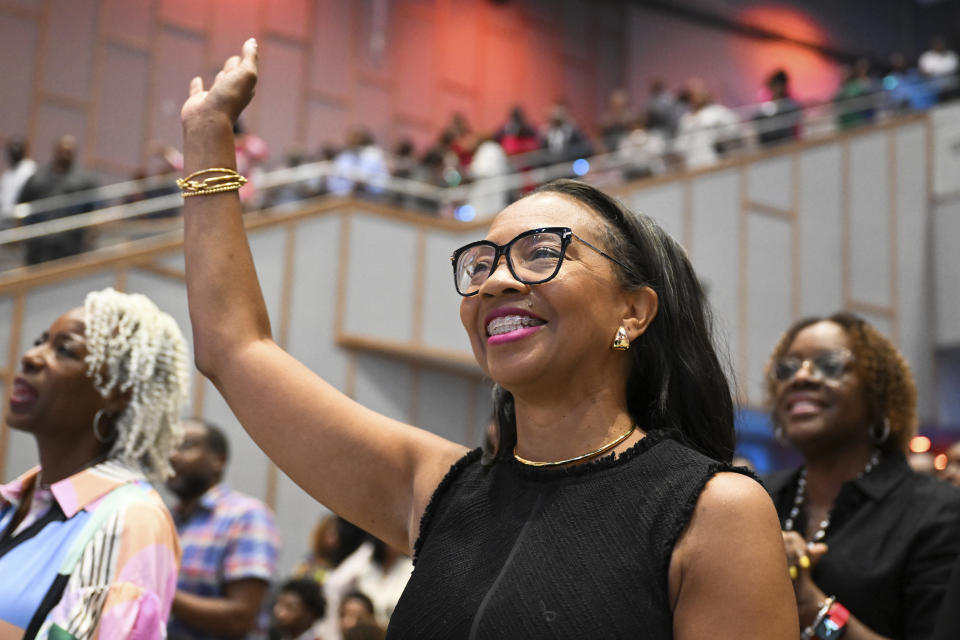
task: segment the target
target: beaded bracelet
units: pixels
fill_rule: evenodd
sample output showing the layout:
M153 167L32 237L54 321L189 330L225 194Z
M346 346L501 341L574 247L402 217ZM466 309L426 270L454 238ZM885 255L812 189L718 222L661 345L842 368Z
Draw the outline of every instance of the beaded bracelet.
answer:
M812 640L818 626L827 615L836 598L830 595L822 604L814 620L809 626L805 628L801 634L801 640Z
M181 190L181 196L186 197L219 193L239 190L248 180L234 170L227 168L209 168L194 172L182 179L177 179L176 184ZM207 177L202 180L196 180L199 176L203 176L209 174L218 174Z

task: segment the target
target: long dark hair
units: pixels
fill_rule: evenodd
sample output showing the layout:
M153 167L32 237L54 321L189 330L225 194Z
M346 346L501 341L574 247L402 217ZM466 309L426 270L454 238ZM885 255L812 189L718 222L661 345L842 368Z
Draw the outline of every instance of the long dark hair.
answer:
M628 289L651 287L659 297L658 313L647 329L630 347L631 366L626 391L628 411L635 422L647 432L671 429L678 430L689 446L716 460L731 462L735 444L733 401L727 375L713 341L712 313L696 274L683 248L648 216L631 212L613 198L592 186L575 180L561 179L541 186L530 194L555 193L574 199L602 216L608 222L605 250L620 262L631 267L631 272L615 266L621 285ZM516 416L512 394L496 384L493 393L494 413L500 432L497 459L509 458L516 443Z

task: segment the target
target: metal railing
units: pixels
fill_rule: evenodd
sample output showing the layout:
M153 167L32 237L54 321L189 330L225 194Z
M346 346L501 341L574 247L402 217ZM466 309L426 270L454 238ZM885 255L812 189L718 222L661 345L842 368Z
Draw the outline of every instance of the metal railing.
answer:
M410 198L439 215L466 219L491 215L497 211L477 209L476 202L505 203L512 195L556 178L575 176L608 186L628 179L637 169L636 159L618 150L560 162L550 151L542 150L510 157L511 167L529 167L522 170L465 182L456 186L440 186L410 179L356 169L344 170L330 161L315 162L261 173L254 184L268 205L275 190L300 185L325 185L329 178L344 178L357 185L364 196L387 201ZM0 248L50 235L85 229L92 229L176 210L182 205L182 198L176 191L173 174L107 185L88 190L17 205L14 215L21 222L56 211L94 209L86 212L0 230ZM723 156L745 154L764 147L760 142L764 134L796 127L797 139L810 140L836 133L838 119L845 115L871 112L873 121L882 121L903 112L890 106L888 92L880 91L844 100L804 105L800 110L758 119L763 105L749 105L731 109L737 122L715 128L718 138L737 142ZM686 142L682 133L666 141L662 166L683 168L679 151ZM959 79L955 76L947 81L937 80L937 90L957 88ZM165 190L174 192L152 197L143 196Z

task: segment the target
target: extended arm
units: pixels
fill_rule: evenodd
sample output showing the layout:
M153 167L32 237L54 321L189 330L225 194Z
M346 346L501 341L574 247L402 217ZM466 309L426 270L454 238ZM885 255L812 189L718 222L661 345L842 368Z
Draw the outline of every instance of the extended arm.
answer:
M259 445L295 482L332 510L395 546L409 549L418 534L419 517L448 467L466 451L463 447L365 409L330 386L277 346L272 340L269 321L245 233L240 202L234 191L184 199L186 277L197 367L213 381L245 429ZM208 91L198 77L191 82L190 95L182 110L185 173L213 167L236 168L232 124L253 95L257 71L257 42L250 40L244 44L242 56L229 59Z
M225 587L224 597L204 597L178 590L174 596L172 612L177 619L192 628L211 635L242 638L255 629L259 611L268 588L268 583L263 580L253 578L229 582Z

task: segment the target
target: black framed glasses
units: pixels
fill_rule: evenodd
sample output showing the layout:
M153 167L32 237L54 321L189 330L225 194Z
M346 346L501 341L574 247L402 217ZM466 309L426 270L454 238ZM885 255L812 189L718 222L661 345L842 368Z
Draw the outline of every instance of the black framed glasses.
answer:
M779 359L775 364L773 372L775 379L780 382L790 381L804 366L810 365L812 375L817 375L823 380L835 381L840 379L854 359L852 353L844 348L840 350L826 351L812 358L803 359L798 357L790 356Z
M502 246L487 240L475 241L456 250L451 257L457 292L463 296L474 296L499 264L500 258L504 255L509 270L514 279L528 285L545 283L555 277L559 271L570 242L575 239L630 272L629 268L600 249L579 237L566 227L546 227L525 231Z

